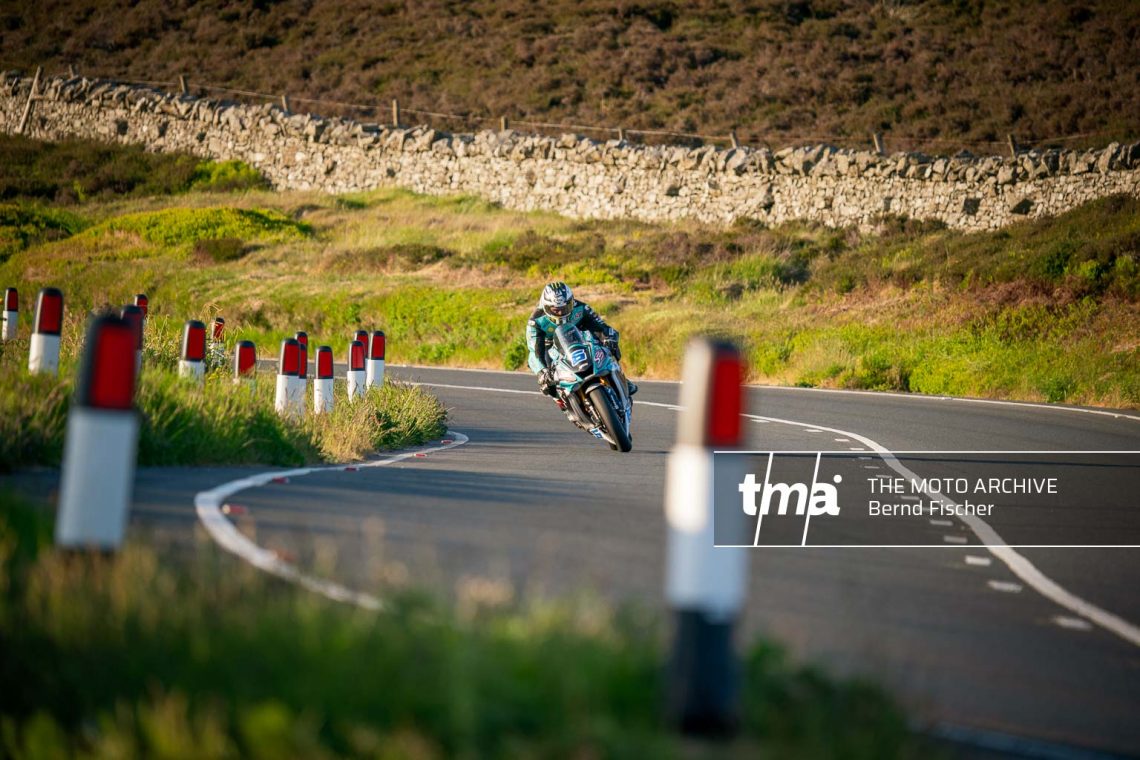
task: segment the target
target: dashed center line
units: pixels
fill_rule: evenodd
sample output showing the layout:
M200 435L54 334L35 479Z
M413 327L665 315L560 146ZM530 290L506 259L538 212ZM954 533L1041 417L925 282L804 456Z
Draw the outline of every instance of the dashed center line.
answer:
M1063 628L1074 630L1087 631L1092 629L1092 624L1082 618L1069 616L1058 615L1053 617L1053 622Z
M992 563L992 558L990 557L972 555L968 555L964 558L966 565L977 566L990 566Z
M990 580L987 584L989 587L997 591L1005 593L1019 593L1023 588L1022 584L1006 581Z
M967 544L967 539L965 536L953 535L943 535L943 541L947 543L958 544Z
M930 519L929 521L931 525L935 526L944 527L949 527L953 525L952 521L947 520L937 519Z

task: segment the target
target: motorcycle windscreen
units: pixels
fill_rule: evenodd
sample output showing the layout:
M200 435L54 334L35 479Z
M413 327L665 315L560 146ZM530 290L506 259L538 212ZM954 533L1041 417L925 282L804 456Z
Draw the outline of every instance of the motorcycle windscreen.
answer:
M585 345L585 340L580 330L573 326L563 325L557 328L555 332L555 343L560 354L575 373L580 374L592 372L593 366L590 358L590 354Z

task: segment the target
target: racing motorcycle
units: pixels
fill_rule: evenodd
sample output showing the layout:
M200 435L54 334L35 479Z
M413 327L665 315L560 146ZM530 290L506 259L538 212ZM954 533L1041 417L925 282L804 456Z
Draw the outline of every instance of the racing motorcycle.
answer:
M612 449L627 452L632 449L631 419L632 415L632 402L629 396L627 383L619 365L608 348L589 333L570 325L561 325L556 328L549 355L557 383L557 391L567 417L576 426L607 442Z

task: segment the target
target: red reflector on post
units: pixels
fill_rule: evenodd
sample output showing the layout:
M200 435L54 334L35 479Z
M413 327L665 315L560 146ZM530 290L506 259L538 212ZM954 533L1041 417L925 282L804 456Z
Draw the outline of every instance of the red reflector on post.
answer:
M738 353L721 349L716 351L713 363L706 436L708 446L738 446L741 441L741 415L743 411L743 397L744 365Z
M374 360L383 360L385 357L385 335L383 331L374 331L371 336L370 351L370 358Z
M299 344L295 339L289 338L282 341L281 353L279 365L279 375L296 376L299 374Z
M365 343L359 340L354 340L350 343L349 358L349 369L355 371L364 371L365 367Z
M60 335L61 331L63 314L63 295L61 291L55 288L44 288L38 293L37 298L34 325L36 334Z
M304 331L297 331L294 337L299 344L307 349L308 343L308 334Z
M367 346L369 342L369 333L364 330L357 330L354 335L353 339L361 342L365 346Z
M214 341L222 341L224 338L225 319L221 317L215 317L213 324L213 329L212 333Z
M142 351L143 345L143 333L144 317L140 307L132 305L127 305L122 308L121 316L124 321L131 325L135 332L136 342L136 350Z
M196 320L190 320L185 323L182 347L182 359L190 361L203 361L205 354L205 324Z
M318 379L332 379L334 375L333 364L333 353L331 347L327 346L321 346L317 348L316 362L317 366L316 371Z
M147 295L141 293L135 295L134 301L134 305L139 307L142 311L144 318L148 316L149 310L149 300Z
M255 344L251 341L245 340L239 342L236 348L235 357L235 371L237 375L241 375L252 374L255 370L256 360L256 349Z
M18 311L18 292L16 288L7 288L5 292L5 310L11 312Z
M298 340L298 376L303 379L307 378L308 361L307 354L307 344Z
M99 409L116 410L130 410L133 405L136 377L135 345L136 341L134 327L123 319L113 316L103 316L93 319L88 330L79 378L76 401L80 405Z

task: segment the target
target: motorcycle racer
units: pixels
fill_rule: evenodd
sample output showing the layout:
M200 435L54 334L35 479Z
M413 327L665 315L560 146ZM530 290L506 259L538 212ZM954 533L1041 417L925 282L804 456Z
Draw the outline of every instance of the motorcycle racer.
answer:
M549 365L548 351L551 338L559 325L567 324L592 333L602 342L611 353L615 361L620 361L619 332L609 325L587 304L574 298L571 289L564 282L551 282L544 287L537 306L529 318L526 329L526 343L529 351L528 366L536 374L541 391L558 401L557 384L553 370ZM639 388L626 378L629 396L635 394Z

